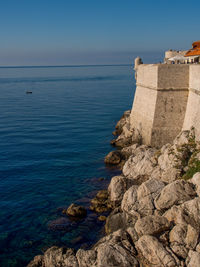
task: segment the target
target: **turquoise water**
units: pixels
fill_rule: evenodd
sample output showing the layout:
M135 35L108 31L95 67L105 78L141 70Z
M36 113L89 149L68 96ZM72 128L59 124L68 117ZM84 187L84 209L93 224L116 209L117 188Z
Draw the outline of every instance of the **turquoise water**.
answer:
M95 214L88 212L88 217L80 222L70 221L61 213L62 207L67 207L70 203L75 202L82 204L88 207L89 201L98 189L105 188L111 177L120 171L108 168L104 165L103 158L112 148L109 144L115 124L124 111L131 108L134 93L135 83L131 66L86 66L84 67L5 68L0 68L0 158L0 266L25 266L36 255L53 245L64 245L76 248L81 246L87 247L101 236L103 223L98 221ZM99 177L105 177L104 181L99 181ZM25 94L28 89L33 94Z

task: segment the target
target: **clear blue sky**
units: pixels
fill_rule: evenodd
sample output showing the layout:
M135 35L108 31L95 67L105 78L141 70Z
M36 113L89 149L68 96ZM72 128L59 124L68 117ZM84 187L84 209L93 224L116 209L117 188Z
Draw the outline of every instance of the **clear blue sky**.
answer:
M200 39L199 27L200 1L173 0L57 0L0 0L0 65L21 65L88 64L119 63L129 63L136 54L143 54L150 51L154 52L157 51L161 52L169 48L180 49L188 49L193 41Z

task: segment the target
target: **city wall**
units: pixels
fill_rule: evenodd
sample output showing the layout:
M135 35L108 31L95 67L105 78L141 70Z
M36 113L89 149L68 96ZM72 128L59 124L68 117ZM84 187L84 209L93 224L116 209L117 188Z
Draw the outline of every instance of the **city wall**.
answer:
M190 65L189 78L189 93L187 105L186 113L183 126L183 130L186 130L192 128L190 127L194 127L196 132L196 136L199 141L200 139L200 65Z
M141 134L143 143L149 145L160 147L168 142L172 142L182 129L189 129L193 126L196 130L197 136L200 140L200 65L180 64L140 64L137 69L136 91L130 118L131 128L138 129Z

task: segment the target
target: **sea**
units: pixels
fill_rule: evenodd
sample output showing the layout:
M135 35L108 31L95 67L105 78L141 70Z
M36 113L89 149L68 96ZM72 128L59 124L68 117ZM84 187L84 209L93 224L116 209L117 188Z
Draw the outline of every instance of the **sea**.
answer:
M101 65L96 66L24 67L14 67L0 68L0 267L24 267L37 255L42 253L51 246L65 246L75 248L88 248L104 234L104 222L100 222L97 215L89 210L90 201L97 191L106 188L112 176L118 175L121 170L104 165L104 158L108 152L114 149L110 144L115 125L125 110L131 109L135 90L135 79L132 65ZM88 216L80 221L72 220L62 214L62 210L72 203L84 205L88 210Z

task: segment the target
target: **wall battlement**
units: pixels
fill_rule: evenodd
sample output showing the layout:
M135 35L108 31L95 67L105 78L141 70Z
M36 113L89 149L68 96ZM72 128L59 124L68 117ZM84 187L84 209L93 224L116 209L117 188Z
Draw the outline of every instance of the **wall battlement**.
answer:
M189 129L193 126L195 127L197 134L200 138L200 65L174 64L142 64L137 67L136 91L130 118L131 127L138 130L141 134L143 143L149 145L160 147L166 143L171 142L182 129Z

